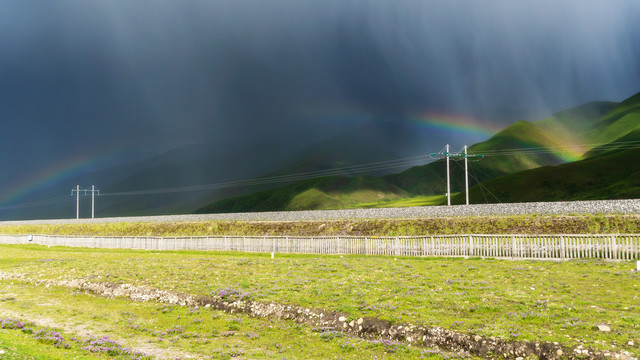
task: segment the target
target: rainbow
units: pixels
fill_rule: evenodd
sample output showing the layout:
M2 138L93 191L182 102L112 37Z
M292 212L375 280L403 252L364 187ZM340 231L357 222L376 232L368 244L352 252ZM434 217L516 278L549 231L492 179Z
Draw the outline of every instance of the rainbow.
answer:
M487 139L503 129L486 121L464 116L451 114L431 112L423 112L409 117L409 122L414 125L420 128L445 134L448 133L455 133L468 135L479 139Z
M410 114L398 120L399 123L405 123L414 126L423 131L442 133L443 136L451 136L452 134L472 136L479 141L486 140L505 128L502 126L497 126L488 121L471 117L447 113L427 111ZM311 116L300 116L304 119L312 119L337 122L357 122L366 123L372 121L373 116L365 111L349 106L342 106L336 111L317 111Z
M26 195L45 188L56 183L87 173L94 170L100 169L105 162L122 153L122 150L116 150L101 155L93 156L86 156L82 155L68 158L63 161L47 167L32 175L29 180L20 182L3 190L0 194L0 206L6 206Z
M45 188L53 184L85 174L103 167L105 163L124 153L124 149L111 150L102 155L90 156L79 155L47 167L31 176L29 180L21 182L0 191L0 207L10 205L14 202L34 192ZM442 133L443 138L447 138L462 134L472 137L478 141L485 140L501 130L485 121L458 115L430 112L423 112L410 115L398 120L411 126L415 126L421 131ZM311 114L307 113L303 118L335 122L359 122L364 124L372 122L372 113L348 105L339 107L337 111L335 107L329 111L321 110Z

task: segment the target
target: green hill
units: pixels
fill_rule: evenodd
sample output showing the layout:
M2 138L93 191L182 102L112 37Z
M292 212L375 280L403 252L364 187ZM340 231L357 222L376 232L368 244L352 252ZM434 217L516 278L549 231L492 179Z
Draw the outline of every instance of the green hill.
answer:
M470 189L470 201L474 203L497 202L524 202L574 200L640 198L640 148L614 151L583 160L556 166L549 166L529 170L487 181ZM460 193L452 198L452 204L462 204L464 200L464 194Z
M600 121L585 134L585 138L592 143L598 145L609 143L621 138L640 128L640 92L634 96L624 101L618 106L603 116Z
M559 112L548 118L533 122L521 121L514 123L487 140L469 147L469 153L487 155L480 161L470 164L472 183L482 182L489 192L483 193L484 187L476 186L470 192L471 202L480 203L491 201L490 191L502 202L545 201L576 199L597 199L631 197L639 197L637 180L640 154L637 149L628 148L629 144L640 143L640 93L620 103L594 102ZM432 202L435 197L425 198L434 195L443 195L446 191L446 170L444 159L421 166L414 167L399 173L379 177L359 177L353 178L335 177L306 180L272 190L224 200L202 208L197 212L230 212L337 208ZM461 160L450 162L451 193L463 190L464 185L464 168ZM465 195L461 193L451 200L462 204Z
M616 151L634 146L640 147L640 129L637 129L630 132L622 137L615 140L607 144L598 146L590 150L584 154L583 158L589 158L600 155L610 152Z
M279 188L231 198L222 200L197 210L196 213L221 213L251 211L270 211L314 209L333 209L353 207L358 204L401 199L409 196L408 192L389 184L380 179L366 176L359 176L354 178L342 177L327 177L315 178L301 181Z

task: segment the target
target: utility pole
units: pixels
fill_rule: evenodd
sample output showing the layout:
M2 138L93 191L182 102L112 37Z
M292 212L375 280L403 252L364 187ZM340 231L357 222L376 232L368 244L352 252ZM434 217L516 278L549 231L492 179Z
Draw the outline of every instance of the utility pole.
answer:
M447 198L447 205L449 206L451 205L450 194L450 167L449 162L450 152L449 143L448 145L447 143L445 152L446 160L446 170L447 190L447 194L446 192Z
M447 205L451 205L450 172L450 166L449 162L451 157L456 158L464 157L465 162L465 181L466 201L466 205L469 205L469 191L468 168L468 158L473 157L483 158L485 156L480 154L468 155L468 148L465 144L463 153L451 153L450 150L449 144L447 144L444 149L445 150L438 153L432 153L429 155L433 158L442 157L446 157L446 164L447 198Z
M94 218L95 210L94 202L95 200L95 187L96 186L92 185L92 191L91 189L92 197L92 219ZM465 160L466 162L466 157ZM466 150L466 147L465 148ZM467 202L468 204L468 201Z
M469 205L469 190L468 171L468 162L467 149L467 145L465 145L464 148L465 169L465 185L466 201L466 205Z
M76 186L77 203L76 201L77 205L76 207L77 209L76 214L76 219L79 219L79 185Z
M71 191L72 197L74 192L76 193L76 219L79 219L79 201L80 191L84 192L85 197L87 194L87 192L91 192L92 200L92 214L91 218L93 219L95 215L95 197L96 191L99 196L99 190L96 190L94 185L93 184L91 190L87 189L80 189L78 184L76 188Z

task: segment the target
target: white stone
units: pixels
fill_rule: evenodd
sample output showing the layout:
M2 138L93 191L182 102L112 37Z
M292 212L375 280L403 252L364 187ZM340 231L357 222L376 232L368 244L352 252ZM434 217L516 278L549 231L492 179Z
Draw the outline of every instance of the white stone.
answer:
M474 339L476 342L481 340L481 337L479 335L475 335L474 338Z
M556 356L561 356L563 355L563 351L559 349L560 350L557 350L556 354L558 355Z
M339 321L342 322L343 322L347 319L343 316L341 316L340 318L339 316Z
M358 325L361 325L363 322L363 318L359 318L357 321Z
M609 326L604 324L598 324L597 327L598 330L601 331L606 332L610 332L611 330Z

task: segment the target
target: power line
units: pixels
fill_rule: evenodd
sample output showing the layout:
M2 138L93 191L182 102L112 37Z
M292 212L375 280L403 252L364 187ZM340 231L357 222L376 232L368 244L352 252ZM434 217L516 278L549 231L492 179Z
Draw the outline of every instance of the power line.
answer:
M600 149L604 150L627 149L633 149L640 148L640 141L620 141L622 142L599 143L595 143L576 145L552 146L538 147L513 148L489 150L483 150L483 153L487 156L510 156L524 154L540 154L557 153L563 151L567 151L576 150L582 152L589 150Z
M322 170L242 180L189 186L106 193L99 194L103 196L114 196L147 195L169 193L223 189L228 188L270 184L302 180L324 176L361 174L367 172L420 165L425 163L424 156L420 155L405 158ZM595 143L572 146L537 147L484 150L484 157L511 156L526 154L546 154L572 150L578 150L582 151L590 149L612 150L619 149L633 149L640 148L640 141L621 141L609 143ZM66 196L9 205L0 207L0 210L18 209L43 206L50 206L68 203L73 200ZM447 158L454 161L462 159L466 161L473 160L473 155L467 156L461 156L462 151L458 151L457 156L451 156ZM79 187L71 192L78 190L86 194L91 193L91 189L81 189ZM444 148L437 154L443 155L446 149ZM100 192L96 189L92 195ZM450 196L449 188L446 193ZM433 159L434 152L430 155ZM92 209L92 218L94 214Z
M338 175L350 175L354 173L363 173L372 171L411 166L425 163L424 155L420 155L401 159L378 162L366 164L342 167L330 169L268 177L264 177L244 180L188 186L120 192L104 193L101 196L118 196L141 195L170 193L207 190L214 190L237 187L278 183L296 181L319 177Z

